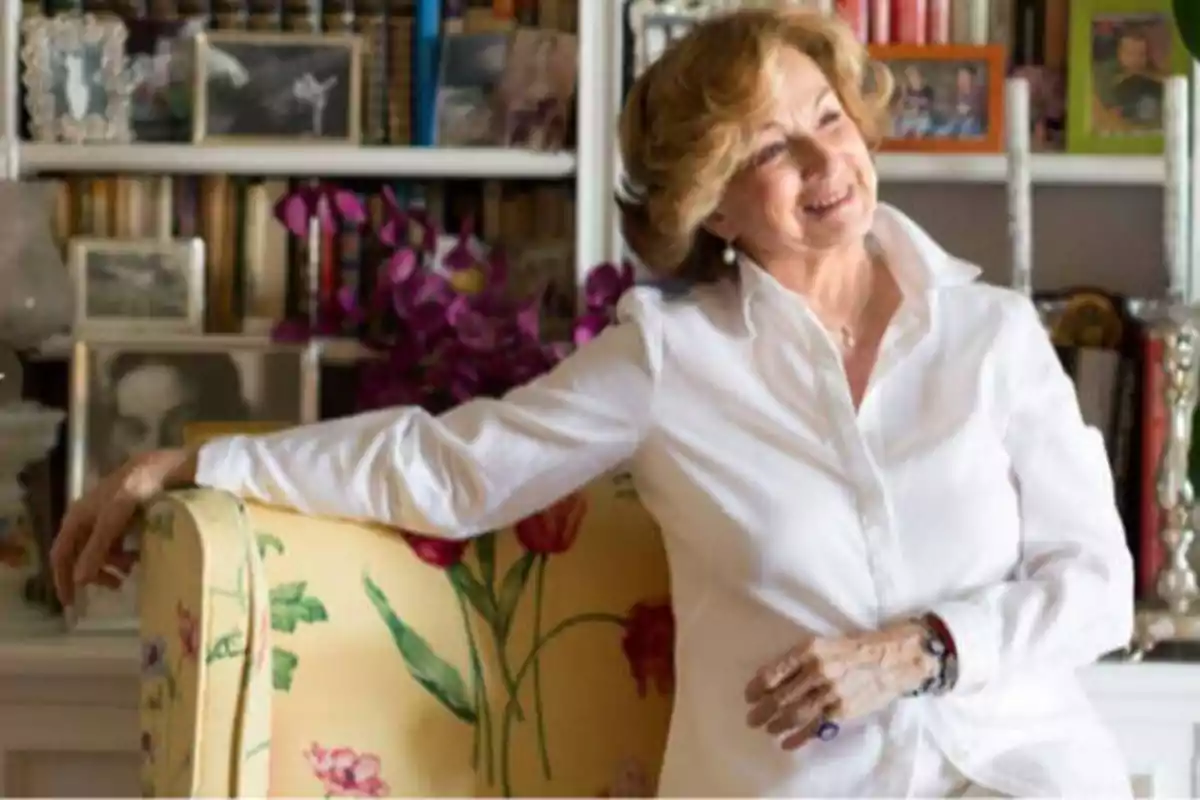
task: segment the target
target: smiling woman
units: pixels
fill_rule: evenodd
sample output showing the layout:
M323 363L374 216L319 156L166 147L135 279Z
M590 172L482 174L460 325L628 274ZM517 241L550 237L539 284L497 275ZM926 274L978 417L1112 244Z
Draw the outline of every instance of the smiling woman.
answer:
M886 74L871 75L863 49L837 21L812 12L747 10L703 21L639 77L621 117L621 145L628 176L619 199L627 240L659 277L682 279L686 292L636 287L619 303L618 320L546 374L499 399L477 399L435 416L417 407L392 408L265 436L217 438L198 449L152 453L120 468L72 508L54 545L55 583L68 602L75 582L91 580L135 503L161 488L190 482L314 514L377 521L451 543L527 518L622 464L662 532L670 562L677 692L658 792L667 796L1129 796L1128 777L1115 741L1090 709L1075 670L1128 642L1132 626L1132 571L1102 439L1082 421L1077 398L1028 297L976 281L979 270L949 254L902 212L878 203L872 157L889 97Z
M721 256L729 245L737 246L741 225L753 226L763 209L762 200L778 199L782 216L790 217L794 197L779 196L796 187L772 187L768 172L794 148L804 161L834 160L831 178L804 188L809 204L856 199L848 191L855 182L873 196L876 179L869 153L885 134L893 82L888 69L872 64L847 27L806 14L755 10L701 22L641 75L627 100L620 131L621 153L626 176L618 197L624 236L646 267L662 276L710 280L736 273L736 266ZM829 239L847 235L846 227L866 230L874 205L861 197L835 215L809 215L809 233ZM819 122L820 138L789 139L790 123L804 123ZM732 218L715 230L703 225L719 208ZM796 217L790 235L796 236L803 218ZM754 197L771 190L774 198Z

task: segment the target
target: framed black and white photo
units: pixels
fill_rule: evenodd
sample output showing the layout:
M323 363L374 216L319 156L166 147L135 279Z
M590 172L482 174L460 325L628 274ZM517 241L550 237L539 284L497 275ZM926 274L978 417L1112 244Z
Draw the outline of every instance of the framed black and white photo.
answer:
M203 334L205 305L205 266L204 241L198 238L174 240L144 239L125 240L96 238L73 238L70 242L70 268L76 288L75 336L82 337L146 334Z
M67 14L50 17L35 16L22 21L23 44L21 54L26 105L29 115L30 134L35 141L77 143L102 141L121 142L131 140L130 109L131 80L125 68L126 27L119 19Z
M360 37L349 34L320 34L217 31L197 36L193 126L194 142L276 143L300 140L357 145L361 139L362 46Z
M280 345L244 337L207 336L75 342L71 365L67 499L73 500L133 456L157 449L179 447L193 440L192 427L220 425L234 430L240 422L248 429L266 430L315 421L318 417L319 365L314 346ZM135 565L119 589L88 587L71 623L83 629L135 628L137 623L136 594L137 573ZM127 552L136 549L136 541L121 545Z

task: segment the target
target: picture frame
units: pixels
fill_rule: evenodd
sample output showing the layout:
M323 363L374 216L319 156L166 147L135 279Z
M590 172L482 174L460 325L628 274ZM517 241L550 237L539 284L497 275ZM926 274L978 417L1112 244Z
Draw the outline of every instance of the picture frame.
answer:
M885 137L879 149L886 152L993 153L1004 150L1004 108L1005 52L1001 45L874 45L869 48L871 57L890 71L895 81L892 105L891 131Z
M170 334L203 334L205 322L205 247L203 239L120 239L76 237L69 241L69 267L75 287L75 333L77 337Z
M578 66L578 40L573 34L546 29L520 28L512 34L502 82L503 128L501 142L504 147L526 148L538 151L556 151L565 148L568 139L571 105L575 95Z
M315 422L319 417L320 366L315 345L283 345L247 337L195 336L76 341L72 350L69 385L70 407L66 497L71 502L128 458L150 450L184 445L205 429L252 432ZM110 631L137 628L137 543L130 537L114 554L114 564L105 569L118 588L88 586L78 600L67 623L76 630Z
M357 146L361 140L361 109L363 85L362 40L359 35L324 33L213 31L195 36L193 143L276 144L302 141Z
M130 107L131 80L125 68L126 27L116 17L98 17L91 14L64 14L52 17L34 16L22 20L23 44L21 50L22 78L31 136L35 141L77 144L92 142L127 142L131 140Z
M697 22L707 16L734 7L730 0L689 0L685 2L673 2L669 0L632 0L629 5L628 16L633 42L632 65L632 77L636 78L660 57L670 43L686 35Z
M1171 0L1073 0L1070 18L1067 124L1067 151L1074 153L1126 154L1155 154L1163 151L1163 79L1169 75L1186 74L1192 61L1175 24Z

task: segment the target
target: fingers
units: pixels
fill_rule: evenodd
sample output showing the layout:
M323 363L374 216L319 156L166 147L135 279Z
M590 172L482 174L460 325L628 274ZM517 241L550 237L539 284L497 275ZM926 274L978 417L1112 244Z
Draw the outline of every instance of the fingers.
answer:
M817 659L807 643L790 651L780 659L759 670L746 688L745 695L747 702L754 704L774 692L803 670L815 668Z
M79 553L83 548L95 522L94 499L88 494L70 506L58 533L53 542L50 554L51 569L56 593L63 606L68 607L74 604L75 584L73 576Z
M95 581L121 539L125 535L128 525L138 508L138 500L127 492L119 491L109 498L96 516L91 534L80 553L71 578L77 586Z
M801 747L817 736L821 726L827 722L834 722L840 715L840 704L835 702L825 704L818 709L818 713L801 727L795 729L781 739L780 746L785 750L794 750Z

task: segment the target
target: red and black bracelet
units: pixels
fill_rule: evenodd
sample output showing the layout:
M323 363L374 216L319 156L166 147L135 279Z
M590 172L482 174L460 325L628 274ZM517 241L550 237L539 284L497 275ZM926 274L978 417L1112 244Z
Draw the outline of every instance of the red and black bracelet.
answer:
M957 683L958 675L958 655L953 637L944 622L936 614L928 613L912 620L923 629L922 649L936 660L937 670L914 691L909 694L913 696L926 695L942 695L951 691Z

